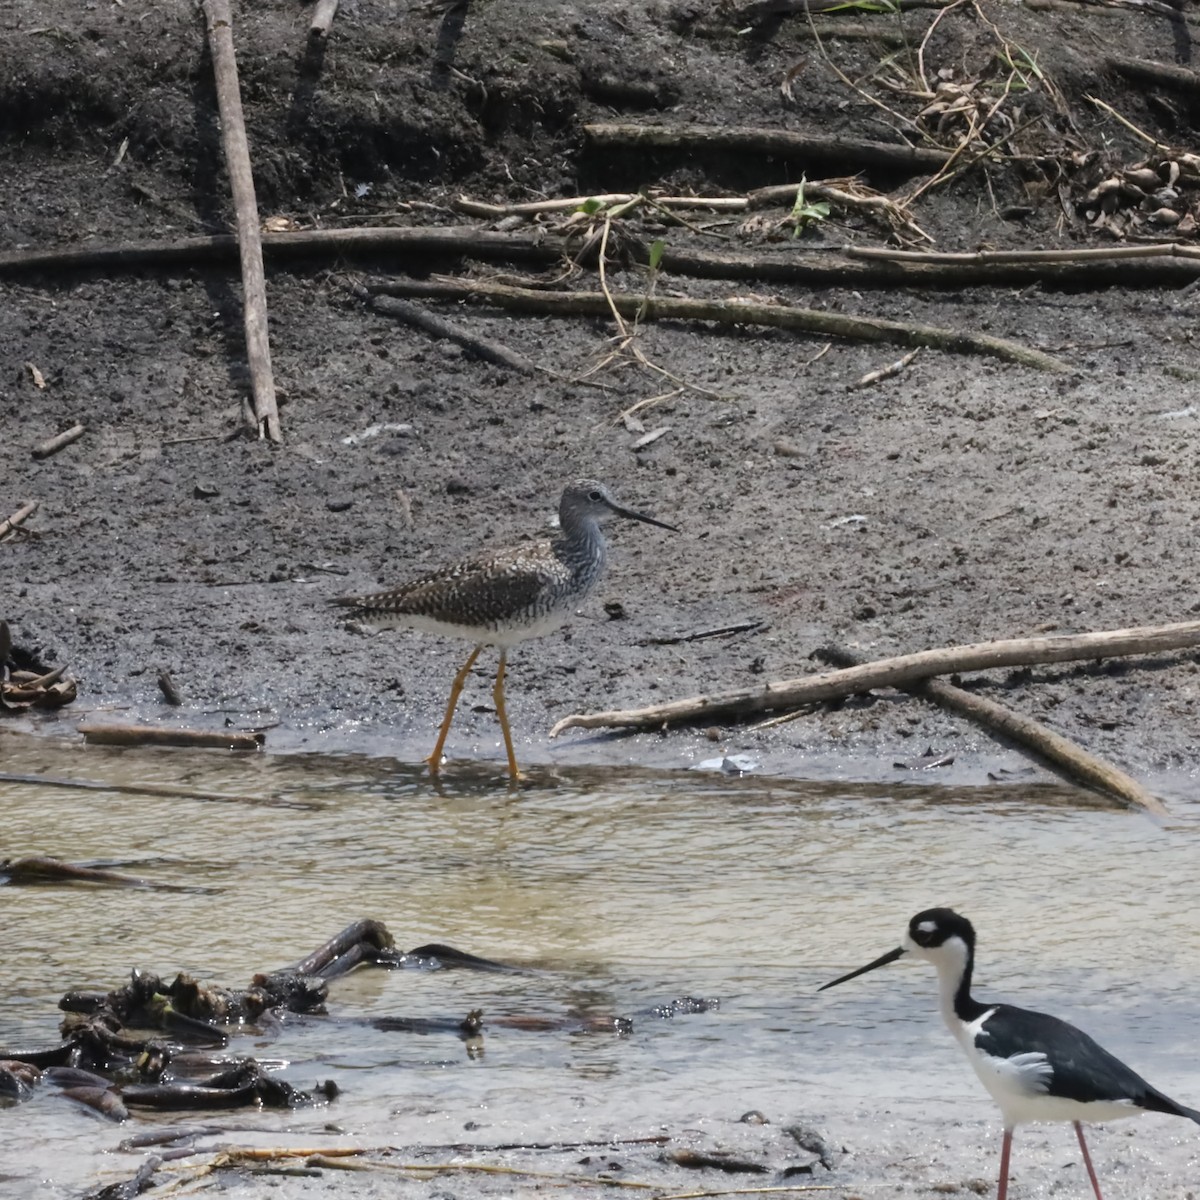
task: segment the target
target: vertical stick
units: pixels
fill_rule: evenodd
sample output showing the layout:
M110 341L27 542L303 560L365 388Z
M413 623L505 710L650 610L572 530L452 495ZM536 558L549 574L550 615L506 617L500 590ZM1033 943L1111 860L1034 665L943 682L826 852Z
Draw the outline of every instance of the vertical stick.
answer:
M323 40L328 36L334 16L338 7L339 0L318 0L314 10L310 26L309 35L310 39Z
M270 355L265 287L259 220L250 157L241 103L229 0L202 0L216 85L224 151L237 218L237 232L241 261L247 354L254 397L254 425L259 435L277 443L282 440Z

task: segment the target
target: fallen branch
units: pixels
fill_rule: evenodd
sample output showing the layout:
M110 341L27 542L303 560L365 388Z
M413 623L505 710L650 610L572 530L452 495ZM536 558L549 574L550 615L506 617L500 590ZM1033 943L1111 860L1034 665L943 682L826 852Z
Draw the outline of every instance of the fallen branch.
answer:
M551 738L570 728L654 728L724 716L790 708L805 704L839 699L881 687L904 687L936 675L1155 653L1200 647L1200 620L1161 626L1138 627L1093 633L1014 639L941 648L880 660L866 665L795 679L768 683L760 687L713 693L639 709L570 715L557 722L550 732Z
M28 502L6 519L0 523L0 541L14 532L21 524L37 511L41 501L33 500Z
M1149 245L1095 248L1068 250L1019 250L964 252L907 251L888 248L847 246L844 253L854 258L882 260L893 262L941 264L1075 264L1091 262L1120 262L1127 265L1130 261L1173 257L1200 260L1200 247L1178 243L1161 243Z
M265 734L258 732L195 730L111 724L81 725L77 728L89 744L132 746L181 746L199 748L217 748L235 750L258 750L265 742Z
M810 166L835 165L857 171L874 167L894 173L922 174L941 169L951 159L948 151L914 147L904 143L885 143L862 139L812 136L774 128L705 126L700 125L658 126L612 123L585 124L582 131L594 149L638 151L661 149L680 152L696 158L731 152L799 160Z
M469 333L457 325L408 301L386 296L374 296L362 285L351 285L351 291L375 311L398 319L427 332L436 338L444 338L464 347L480 359L510 368L520 374L528 376L536 374L540 368L524 355L510 349L498 342Z
M41 460L51 456L80 438L85 431L85 425L77 423L58 434L44 440L33 447L31 453L33 458Z
M345 229L304 230L260 235L261 248L272 261L317 256L324 258L359 256L377 259L381 251L396 250L408 257L415 255L475 257L544 263L556 256L557 251L547 251L536 238L514 238L508 234L474 228L377 226ZM229 261L238 255L238 239L230 235L208 235L160 241L0 253L0 275L54 269L134 268Z
M1142 0L1133 0L1128 4L1123 4L1118 0L1113 0L1109 3L1095 3L1091 0L1021 0L1021 6L1032 11L1064 12L1084 16L1089 19L1095 16L1126 18L1131 10L1148 12L1164 16L1170 21L1182 24L1200 25L1200 16L1192 15L1164 4L1153 6Z
M1129 79L1142 83L1148 83L1200 95L1200 75L1185 68L1142 59L1109 56L1105 61L1108 67Z
M1164 817L1170 815L1164 805L1134 779L1113 765L1089 753L1076 743L1051 730L1039 722L986 697L976 695L939 678L906 685L904 690L937 703L976 722L991 732L1008 738L1024 751L1047 763L1072 781L1094 789L1133 807ZM830 646L817 651L817 657L839 667L863 666L862 657L842 647Z
M804 15L844 11L855 6L846 0L752 0L738 9L738 20L748 20L771 16ZM920 9L932 9L949 7L955 0L889 0L887 6L862 6L863 13L887 13Z
M229 0L202 0L216 85L223 144L237 220L237 240L240 249L247 356L254 399L254 425L259 435L277 443L282 439L271 364L260 226L248 143L242 110Z
M1200 248L1177 243L1071 250L988 251L958 254L891 250L883 247L847 246L840 252L775 252L746 254L666 248L659 265L662 271L678 275L864 288L1049 285L1063 288L1184 286L1200 276ZM406 261L473 259L543 265L575 255L577 247L569 240L464 227L384 227L328 230L310 230L262 235L262 249L273 263L298 259L367 258L377 265L381 255L398 251ZM237 253L237 240L228 234L161 241L0 253L0 276L33 272L165 268L232 261ZM648 260L649 250L634 245L629 248L642 261Z
M1064 361L1004 339L881 318L857 316L735 298L722 300L649 297L643 295L545 291L512 287L479 280L438 280L430 281L389 281L367 285L370 292L460 300L476 299L512 310L555 316L607 316L615 309L622 316L641 320L670 319L711 321L724 325L759 325L852 340L928 347L950 352L988 355L1050 372L1071 373L1076 369Z

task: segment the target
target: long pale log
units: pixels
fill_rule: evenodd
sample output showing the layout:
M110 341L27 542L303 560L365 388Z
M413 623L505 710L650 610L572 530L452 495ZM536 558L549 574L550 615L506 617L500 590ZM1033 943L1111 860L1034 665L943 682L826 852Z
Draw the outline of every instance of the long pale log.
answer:
M929 347L949 352L981 354L1051 372L1074 373L1072 365L1040 351L989 335L905 322L733 298L703 299L652 297L637 293L565 292L513 287L480 280L395 281L370 285L368 291L396 295L452 299L477 299L507 309L553 316L609 316L615 308L622 316L641 320L672 319L715 322L724 325L759 325L852 340Z
M221 120L222 139L236 215L243 284L244 322L254 404L255 425L258 435L279 443L282 439L270 354L265 283L260 226L249 149L241 103L229 0L203 0Z
M905 690L916 696L928 699L977 723L990 732L1005 737L1073 782L1094 789L1123 803L1161 817L1170 816L1162 802L1128 774L1039 722L989 698L971 693L938 677L908 685ZM835 665L845 667L862 665L862 656L839 646L830 646L818 652L819 657Z
M1200 620L1160 626L1139 627L1083 634L1012 639L942 648L885 659L857 667L766 684L762 686L708 694L639 709L569 715L556 723L550 732L551 738L570 728L651 728L749 713L796 707L805 704L839 699L881 687L902 687L938 675L1101 658L1158 653L1200 646Z

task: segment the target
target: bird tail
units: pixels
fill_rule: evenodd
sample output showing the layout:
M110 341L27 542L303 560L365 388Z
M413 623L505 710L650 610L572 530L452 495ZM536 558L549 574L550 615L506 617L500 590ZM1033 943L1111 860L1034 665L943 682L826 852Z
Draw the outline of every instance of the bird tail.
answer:
M1185 1117L1200 1125L1200 1110L1194 1109L1181 1104L1155 1089L1145 1099L1141 1106L1147 1110Z

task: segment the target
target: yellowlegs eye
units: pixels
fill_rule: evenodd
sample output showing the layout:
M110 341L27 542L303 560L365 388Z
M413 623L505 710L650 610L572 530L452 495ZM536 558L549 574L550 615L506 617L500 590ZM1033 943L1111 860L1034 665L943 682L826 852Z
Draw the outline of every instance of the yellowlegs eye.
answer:
M594 490L589 493L588 498L590 502L600 502L604 499L602 493L597 490Z

